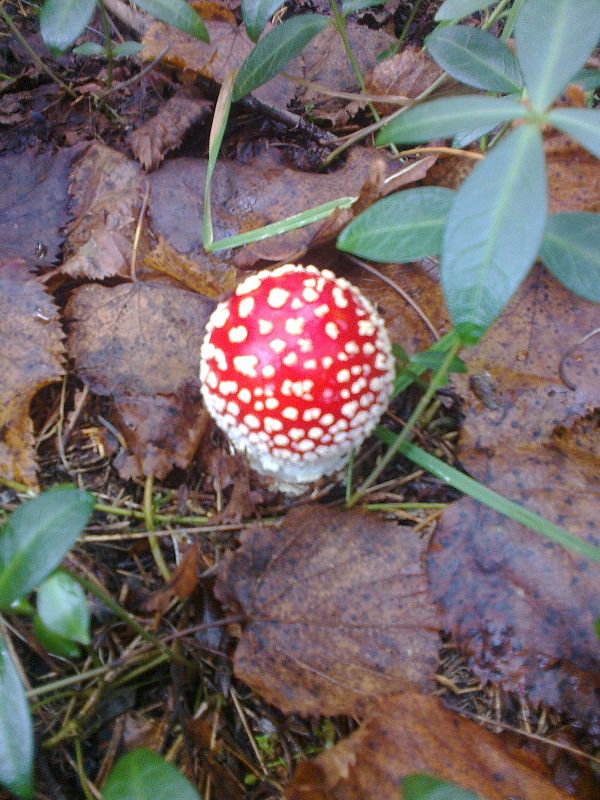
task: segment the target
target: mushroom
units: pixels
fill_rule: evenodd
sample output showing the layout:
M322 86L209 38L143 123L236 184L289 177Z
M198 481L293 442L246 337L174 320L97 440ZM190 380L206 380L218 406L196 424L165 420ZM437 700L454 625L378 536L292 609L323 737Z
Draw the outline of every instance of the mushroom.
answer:
M360 291L348 281L312 266L287 264L271 271L262 271L243 280L231 298L219 304L209 319L201 353L200 375L204 405L238 451L245 452L253 469L271 479L276 489L297 493L303 491L307 485L342 468L377 423L387 406L393 388L394 364L389 337L380 316Z

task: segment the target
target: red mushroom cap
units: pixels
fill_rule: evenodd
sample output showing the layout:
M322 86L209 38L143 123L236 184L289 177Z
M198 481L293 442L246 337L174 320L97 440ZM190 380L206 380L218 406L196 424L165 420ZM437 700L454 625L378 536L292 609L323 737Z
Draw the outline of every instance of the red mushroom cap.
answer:
M210 318L201 351L200 377L205 406L238 450L245 452L256 471L276 478L279 489L312 482L341 468L378 422L389 401L394 379L394 361L389 338L381 318L360 291L346 280L317 267L288 264L272 271L263 271L244 280L230 299L218 305Z

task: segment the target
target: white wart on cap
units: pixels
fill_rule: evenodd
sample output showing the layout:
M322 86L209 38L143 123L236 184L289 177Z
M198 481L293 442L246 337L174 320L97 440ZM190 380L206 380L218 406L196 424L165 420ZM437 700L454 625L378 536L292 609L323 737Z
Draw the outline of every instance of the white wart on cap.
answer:
M339 470L374 428L388 404L394 382L394 364L389 337L381 318L360 291L346 280L317 267L288 264L272 271L263 271L244 280L230 299L218 305L210 318L201 351L200 375L204 405L237 449L246 453L253 469L274 479L278 488L291 491Z

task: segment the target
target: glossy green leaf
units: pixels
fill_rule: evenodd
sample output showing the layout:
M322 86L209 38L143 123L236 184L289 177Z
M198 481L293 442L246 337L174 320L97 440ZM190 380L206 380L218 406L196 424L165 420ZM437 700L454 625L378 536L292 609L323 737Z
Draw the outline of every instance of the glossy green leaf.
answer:
M570 83L574 83L580 85L584 91L595 91L600 85L600 69L582 68L570 79Z
M86 492L67 485L51 489L28 501L14 511L0 530L0 608L8 609L13 601L26 595L58 566L86 525L93 508L94 497Z
M478 800L478 796L471 792L460 788L452 783L438 779L432 776L415 774L405 777L401 782L403 800Z
M96 0L46 0L40 11L40 30L42 38L47 46L58 51L63 51L70 47L83 32L90 21L96 9Z
M347 15L353 13L365 8L384 4L385 0L342 0L342 14Z
M136 55L141 51L142 47L141 43L129 39L128 41L120 42L113 45L113 54L114 58L129 57Z
M243 21L248 35L252 41L256 42L260 36L265 26L273 16L274 12L283 5L283 0L242 0L241 8Z
M573 75L581 68L596 45L600 36L600 8L598 0L527 0L517 19L515 31L518 58L525 84L528 90L533 110L539 112L545 110L564 89Z
M42 622L48 629L65 638L85 645L90 644L90 617L88 605L85 593L80 584L67 573L61 570L57 570L42 582L38 589L37 596L37 610Z
M516 58L505 44L486 31L470 26L454 25L445 27L438 27L426 40L427 49L434 60L453 77L468 85L488 91L512 93L522 88L522 79Z
M204 42L209 42L209 34L201 17L186 0L135 0L136 5L156 18Z
M455 192L441 187L422 187L402 191L377 201L354 219L340 234L337 241L338 249L375 261L402 263L440 254L444 227Z
M103 800L161 800L200 800L199 794L177 769L150 750L138 749L130 752L119 759L109 775L102 789Z
M511 98L498 98L479 95L465 95L438 99L415 106L399 116L381 130L376 139L376 145L385 145L393 143L419 143L437 138L446 138L474 128L489 126L516 119L524 115L525 109L519 102Z
M26 800L33 797L33 731L29 709L24 689L17 671L4 642L0 636L0 784L7 788L17 796Z
M540 258L548 269L573 292L595 302L600 303L600 214L588 212L554 214L549 217L540 251Z
M598 158L600 158L600 109L564 108L551 110L548 115L548 121L574 139Z
M72 52L78 55L85 56L99 56L106 57L106 50L104 46L94 42L85 42L73 48Z
M440 21L458 19L487 7L497 0L445 0L440 7L435 16L435 20Z
M469 345L478 340L504 308L527 273L537 254L543 235L547 213L547 190L543 146L540 132L536 125L523 125L512 132L478 164L461 187L451 208L445 231L441 264L442 287L452 320L464 342Z
M307 44L321 31L330 24L331 20L327 17L315 14L307 14L293 17L276 26L262 37L241 65L233 89L233 100L237 101L278 74L288 62L298 55Z
M37 613L33 616L33 627L36 638L45 650L54 655L73 660L79 658L81 654L81 649L78 643L66 638L47 628L42 621Z

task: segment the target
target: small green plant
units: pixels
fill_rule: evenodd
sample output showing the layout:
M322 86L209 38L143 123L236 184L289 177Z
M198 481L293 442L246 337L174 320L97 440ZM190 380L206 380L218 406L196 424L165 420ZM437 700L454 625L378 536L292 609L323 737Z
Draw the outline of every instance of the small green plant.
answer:
M401 783L402 790L401 794L402 800L478 800L478 796L471 792L460 788L452 783L427 775L414 774L403 779Z

